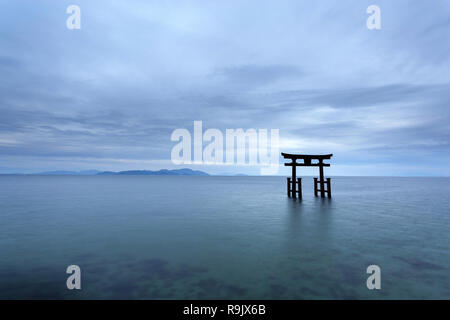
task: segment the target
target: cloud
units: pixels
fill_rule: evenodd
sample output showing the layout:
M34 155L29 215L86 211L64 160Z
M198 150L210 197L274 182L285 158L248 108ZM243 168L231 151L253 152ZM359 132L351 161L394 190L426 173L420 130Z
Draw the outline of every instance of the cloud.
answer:
M228 67L216 72L211 76L215 77L222 78L225 85L235 86L235 85L243 87L243 89L249 89L269 84L281 79L298 77L302 75L302 72L296 66L278 65L256 66L258 65L244 65L240 66Z
M335 153L337 167L350 168L349 163L372 167L376 174L388 173L383 168L402 167L407 153L410 166L418 174L437 173L427 167L427 159L450 159L449 138L450 68L448 33L448 7L441 0L430 4L381 1L383 25L379 32L365 29L366 4L347 1L314 3L250 1L240 2L181 1L174 4L163 4L157 1L107 2L78 1L82 11L82 30L66 30L65 24L67 1L22 1L6 1L2 9L6 17L0 21L0 146L0 170L9 171L11 158L24 169L40 171L47 162L57 169L124 169L128 166L156 169L167 165L173 145L169 136L175 128L192 129L194 120L202 120L205 128L279 128L282 146L290 151ZM387 165L376 166L377 160Z

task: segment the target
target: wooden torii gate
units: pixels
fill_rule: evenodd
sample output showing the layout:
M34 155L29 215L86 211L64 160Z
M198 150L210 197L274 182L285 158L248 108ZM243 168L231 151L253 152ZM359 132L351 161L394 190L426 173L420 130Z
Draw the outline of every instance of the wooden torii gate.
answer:
M314 192L315 196L318 196L318 191L320 191L321 197L324 198L326 192L329 199L331 196L331 179L327 177L326 182L327 187L325 190L325 183L324 176L323 167L328 167L331 165L328 163L324 163L323 161L331 158L334 154L318 155L290 154L285 153L280 153L285 159L289 159L292 161L290 163L286 163L283 165L292 167L292 177L287 179L287 191L288 197L297 198L297 192L299 198L302 198L302 189L301 178L296 178L296 166L315 166L319 167L320 180L318 182L318 178L314 178ZM303 163L297 163L297 159L303 160ZM317 160L317 162L312 163L312 160ZM318 189L318 185L320 185L320 189Z

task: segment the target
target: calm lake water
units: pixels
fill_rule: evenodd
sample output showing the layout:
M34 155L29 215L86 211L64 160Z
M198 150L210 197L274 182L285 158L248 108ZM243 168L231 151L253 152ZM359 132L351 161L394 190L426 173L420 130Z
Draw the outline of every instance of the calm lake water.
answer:
M0 298L113 299L400 299L450 299L450 178L367 178L341 177L332 179L333 200L313 197L312 178L304 178L304 197L301 202L286 198L286 183L284 177L93 176L0 176ZM66 289L66 267L72 264L79 265L82 271L82 291ZM366 268L373 263L381 267L381 290L368 290L366 286Z

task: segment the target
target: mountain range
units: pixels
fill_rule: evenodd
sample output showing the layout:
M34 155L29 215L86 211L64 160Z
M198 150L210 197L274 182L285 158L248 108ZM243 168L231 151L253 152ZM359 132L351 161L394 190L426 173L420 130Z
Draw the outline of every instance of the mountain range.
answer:
M205 172L186 168L171 170L167 169L162 169L157 171L147 170L133 170L113 172L111 171L86 170L82 171L66 171L62 170L56 171L49 171L37 173L34 175L161 175L194 176L208 176L209 174Z

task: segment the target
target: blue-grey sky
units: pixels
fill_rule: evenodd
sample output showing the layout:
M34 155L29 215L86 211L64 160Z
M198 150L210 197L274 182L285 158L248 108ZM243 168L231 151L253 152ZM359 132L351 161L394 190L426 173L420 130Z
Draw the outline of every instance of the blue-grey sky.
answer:
M337 175L450 175L450 1L440 1L324 1L204 0L186 1L97 1L1 0L0 13L0 173L90 169L113 170L176 168L170 161L170 151L175 144L169 138L175 128L192 129L194 120L202 120L204 128L276 128L280 130L280 151L310 153L333 153L332 166L326 173ZM259 169L248 166L222 166L192 165L188 167L214 173L259 173ZM66 28L67 8L71 3L81 7L81 30L70 30ZM381 8L381 30L368 30L366 8L373 3ZM317 174L311 169L304 174ZM279 174L288 173L283 167Z

